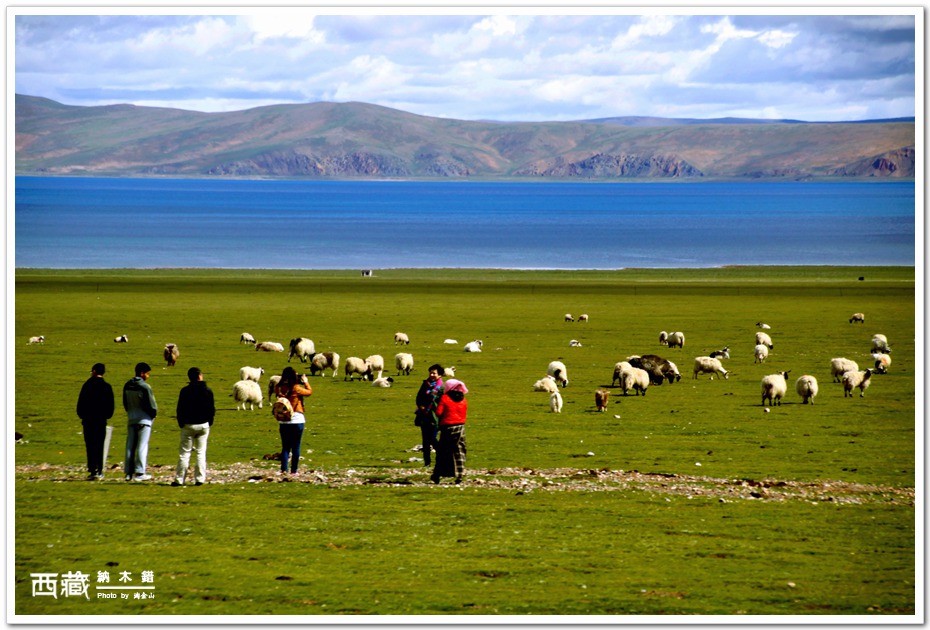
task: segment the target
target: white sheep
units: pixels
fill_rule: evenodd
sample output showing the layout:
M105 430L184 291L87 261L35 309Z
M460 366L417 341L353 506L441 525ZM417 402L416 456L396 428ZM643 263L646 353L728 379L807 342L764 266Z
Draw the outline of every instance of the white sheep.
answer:
M243 332L240 336L240 344L255 344L256 342L255 338L251 334L247 332Z
M582 343L578 340L572 339L569 344L570 347L582 347Z
M399 353L395 355L395 367L399 376L402 373L406 375L410 374L414 367L414 358L412 354L406 353Z
M570 313L566 313L564 316L564 321L567 322L574 322L574 318Z
M865 315L860 312L855 312L849 320L849 323L864 323L865 319Z
M483 340L475 340L465 344L464 349L465 352L482 352Z
M263 397L261 388L257 382L249 380L240 380L234 384L232 395L237 404L237 412L240 408L244 411L247 403L249 406L249 410L253 410L256 403L261 410L263 403Z
M409 337L406 333L400 332L396 332L394 336L394 344L409 345Z
M620 361L615 364L613 373L613 377L611 385L613 386L620 380L622 371L633 367L628 361Z
M257 382L259 381L264 372L263 367L257 367L245 366L240 368L239 375L240 380L249 380Z
M458 341L454 339L448 338L446 339L445 339L443 343L449 345L458 345Z
M163 353L164 358L168 366L174 366L179 358L179 350L176 344L168 343L165 347Z
M40 335L41 336L35 336L30 338L28 342L28 344L40 344L44 343L45 339L45 337Z
M773 344L771 338L767 333L761 332L757 332L755 336L756 343L757 345L762 344L766 345L769 349L773 349Z
M814 403L814 399L818 392L818 383L815 377L811 375L803 375L796 380L796 391L802 398L804 404L810 403L812 406Z
M371 355L364 360L369 364L373 377L377 379L381 378L384 370L384 358L380 355Z
M769 352L769 348L764 344L757 344L754 350L754 354L755 358L754 363L763 363L768 356Z
M599 412L606 412L610 394L609 390L600 388L595 391L595 400L596 410Z
M371 380L371 372L370 367L366 361L358 357L350 357L346 359L344 367L344 380L354 380L353 377L356 373L361 376L361 380Z
M645 395L650 383L649 373L641 368L631 367L622 371L620 377L620 386L625 396L631 389L636 391L637 396L641 394Z
M831 374L833 378L833 382L842 382L842 378L845 373L850 371L855 372L859 371L859 368L856 362L846 358L841 357L831 359Z
M325 369L332 369L332 378L335 378L339 368L340 360L340 354L333 352L323 352L312 355L310 362L310 372L311 376L319 372L321 376L324 376Z
M860 397L864 397L864 391L870 386L870 379L873 372L871 368L864 371L850 371L843 374L844 398L853 396L852 392L857 386L860 390Z
M668 344L668 333L665 331L661 331L659 334L659 344L665 346L669 345Z
M722 375L724 379L728 379L730 373L722 367L721 360L707 356L700 356L695 358L693 369L693 378L697 379L699 374L703 373L716 374Z
M553 361L549 363L547 370L547 374L553 377L563 388L568 386L569 383L567 375L567 367L560 361Z
M443 368L442 378L455 378L456 366L451 366Z
M772 327L767 324L761 322L757 322L756 325L758 327L761 329L769 329Z
M549 402L550 410L555 413L561 413L563 405L563 400L560 393L557 391L550 394Z
M553 377L547 375L534 383L533 390L539 392L548 392L550 393L558 391L558 385Z
M275 399L276 397L275 391L281 379L281 375L273 375L269 377L268 386L268 399L271 400Z
M872 336L871 345L871 353L884 353L889 354L891 351L886 336L882 334L876 334Z
M883 374L887 373L887 369L891 364L891 359L890 355L883 353L873 353L872 356L875 361L875 373Z
M726 359L730 359L729 349L728 346L720 350L713 351L708 355L712 358Z
M275 342L269 341L257 342L255 346L256 351L269 352L283 352L284 348L282 344Z
M668 335L667 342L667 346L670 348L676 347L683 348L685 344L685 336L683 332L673 332Z
M291 340L289 344L288 363L295 355L301 363L308 362L315 353L315 345L313 341L307 338L298 337Z
M128 336L124 334L115 338L114 337L114 342L117 343L128 343Z
M681 375L679 370L676 364L666 359L668 365L668 369L664 374L669 384L680 381Z
M590 319L589 318L588 314L581 314L578 319L579 322L586 322Z
M762 405L764 406L767 399L770 406L781 405L781 399L787 394L787 385L788 371L778 373L765 376L761 381L762 397Z
M388 376L389 377L380 377L376 379L372 382L372 386L376 387L385 388L390 388L393 384L394 381L392 377Z

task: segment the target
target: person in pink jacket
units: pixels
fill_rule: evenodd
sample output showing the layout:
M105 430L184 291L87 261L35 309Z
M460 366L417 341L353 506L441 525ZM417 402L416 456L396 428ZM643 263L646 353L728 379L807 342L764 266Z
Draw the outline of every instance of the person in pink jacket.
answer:
M468 405L465 395L469 391L461 380L451 379L444 383L442 395L436 407L436 414L439 424L439 440L435 467L430 479L437 485L442 477L454 477L456 485L461 483L464 472L466 453L465 427Z

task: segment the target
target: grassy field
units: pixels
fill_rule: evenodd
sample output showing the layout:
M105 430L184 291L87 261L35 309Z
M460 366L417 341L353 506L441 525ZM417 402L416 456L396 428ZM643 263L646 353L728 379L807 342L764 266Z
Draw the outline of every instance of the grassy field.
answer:
M351 271L17 270L15 299L15 430L24 437L15 447L15 614L20 615L459 615L859 615L910 616L918 606L915 558L916 398L914 268L739 268L568 272L468 270L383 270L366 279ZM237 342L243 332L283 343L302 335L343 357L382 354L396 383L390 390L332 377L312 379L300 482L281 482L264 456L281 448L270 410L237 411L229 393L242 365L263 366L268 376L287 366L286 355L259 353ZM81 384L95 361L107 364L107 378L118 392L139 360L155 366L150 382L160 405L148 457L155 482L128 484L117 467L101 483L84 482L82 428L73 411ZM453 365L470 390L466 484L433 486L415 448L420 439L412 415L415 390L432 362ZM178 441L174 407L191 365L200 367L217 396L219 412L208 445L212 482L202 487L170 488ZM613 388L608 413L595 413L593 391L611 384L613 365L630 354L658 353L678 363L683 379L627 398ZM894 351L890 374L875 376L864 397L846 398L830 377L829 359L842 355L870 366L869 339L877 331L886 334ZM154 599L109 600L96 597L100 572L154 572ZM89 573L89 598L34 596L31 573ZM546 395L531 390L551 359L564 360L570 373L563 414L550 414ZM691 379L692 358L729 345L729 380ZM783 405L764 412L759 382L764 374L790 369L789 393ZM755 323L770 323L774 347L765 365L753 364ZM821 382L815 406L801 404L792 382L806 372ZM126 414L117 410L110 465L121 463ZM415 355L415 373L398 377L390 367L400 349ZM686 346L671 350L657 344L659 330L686 332ZM169 341L181 349L178 365L166 368L160 352ZM463 353L461 346L474 338L485 341L481 354ZM564 313L590 315L588 323L565 323ZM393 346L395 331L409 333L409 347ZM866 313L866 324L847 323L856 310ZM44 345L27 345L32 335L46 335Z

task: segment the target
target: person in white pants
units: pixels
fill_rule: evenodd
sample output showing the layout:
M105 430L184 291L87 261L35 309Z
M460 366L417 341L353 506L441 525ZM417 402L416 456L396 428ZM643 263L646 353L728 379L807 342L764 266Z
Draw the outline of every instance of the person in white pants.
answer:
M176 478L171 486L184 486L192 449L196 455L194 470L195 485L200 486L206 482L206 454L208 437L214 421L215 409L213 392L207 385L199 368L193 367L188 370L189 384L182 389L179 395L176 414L180 430L179 458L176 469Z

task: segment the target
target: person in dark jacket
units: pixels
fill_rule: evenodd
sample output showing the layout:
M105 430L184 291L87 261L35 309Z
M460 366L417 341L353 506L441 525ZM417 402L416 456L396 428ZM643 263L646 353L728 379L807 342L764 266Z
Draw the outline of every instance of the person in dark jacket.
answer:
M180 391L176 413L180 434L179 458L176 469L176 479L172 482L172 486L184 485L192 449L196 455L194 470L195 485L199 486L206 482L206 453L208 436L215 417L215 406L213 392L207 385L199 368L193 367L188 370L189 384Z
M431 451L437 449L437 435L438 429L435 409L442 392L443 382L441 376L444 371L443 367L437 363L428 368L428 378L422 382L416 396L416 407L414 424L421 429L421 441L424 465L428 467L431 463Z
M101 363L95 363L91 370L91 375L83 385L77 403L77 414L82 421L84 438L89 476L88 480L98 480L103 479L103 454L106 435L107 421L113 416L115 403L112 386L104 380L105 365Z

